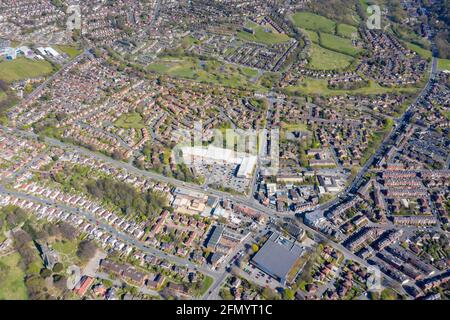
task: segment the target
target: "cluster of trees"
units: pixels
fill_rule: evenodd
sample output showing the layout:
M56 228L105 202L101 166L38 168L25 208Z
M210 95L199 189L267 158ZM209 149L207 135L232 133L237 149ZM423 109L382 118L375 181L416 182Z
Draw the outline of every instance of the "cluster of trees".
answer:
M99 199L105 200L110 203L119 208L123 214L128 215L133 214L137 214L141 216L150 217L160 213L167 204L167 200L164 194L159 192L150 190L144 193L140 193L133 187L123 182L119 182L109 178L102 178L97 180L89 180L86 184L86 188L88 193Z
M77 230L73 226L66 222L60 222L56 224L52 223L48 223L44 224L41 228L37 228L30 220L26 220L21 229L25 231L35 240L43 240L47 241L50 238L62 238L70 241L75 240L78 234Z
M6 94L6 97L0 99L0 123L1 123L5 124L7 120L6 119L6 111L11 107L18 102L18 98L17 97L9 87L7 83L5 81L1 80L0 81L0 93L2 92Z
M19 230L13 233L14 244L15 248L21 257L21 265L24 270L27 270L33 263L37 257L37 253L34 246L32 246L32 239L31 235L26 232L22 230Z
M76 253L79 258L81 259L81 261L85 262L93 258L97 250L97 248L94 242L88 240L84 240L79 243L78 248Z
M20 225L25 222L27 218L27 214L24 210L19 207L15 206L6 206L0 210L0 228L4 223L8 229L12 229Z
M436 29L435 43L438 51L439 58L450 59L450 33L448 27L449 22L450 2L448 1L437 1L423 0L423 6L428 10L429 14L428 20L427 22L432 28Z
M191 170L184 164L181 164L177 165L177 170L173 172L173 175L176 179L188 182L192 182L197 183L199 182L198 178L194 176Z
M435 39L436 49L437 47L439 57L445 59L450 59L450 43L449 45L450 33L448 32L440 32L436 35Z
M357 8L354 0L317 0L315 1L311 1L308 5L309 9L313 12L317 14L322 15L337 22L355 25L355 20L354 18Z
M360 81L342 82L339 82L331 84L329 82L328 87L329 89L340 90L355 90L361 88L367 87L369 85L369 81L365 80Z
M7 279L7 275L10 269L10 267L2 262L0 262L0 286L1 286L3 282Z
M52 223L46 223L41 226L34 223L29 217L27 212L19 207L13 206L6 206L0 210L0 228L4 223L8 229L20 228L14 230L12 237L14 241L14 247L21 257L19 267L24 270L26 275L24 281L30 299L34 300L43 299L51 299L55 297L50 294L48 283L45 279L51 277L53 286L62 293L67 289L66 286L67 278L61 274L64 268L63 264L59 263L55 264L52 270L45 268L36 270L36 266L40 265L40 258L34 241L38 240L44 242L54 237L61 238L68 240L75 240L78 234L76 229L71 225L66 222ZM80 250L81 256L90 257L90 245L85 245ZM0 264L0 285L2 275L6 275L8 270L8 266Z

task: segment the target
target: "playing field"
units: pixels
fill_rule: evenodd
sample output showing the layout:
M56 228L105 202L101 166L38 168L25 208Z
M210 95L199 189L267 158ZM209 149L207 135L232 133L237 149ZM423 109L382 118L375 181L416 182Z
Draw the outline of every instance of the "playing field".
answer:
M432 56L432 55L431 51L423 48L418 45L406 41L402 43L409 49L415 52L425 59L431 58Z
M353 46L352 40L326 33L320 33L320 45L325 48L328 49L352 56L358 55L363 49Z
M354 26L346 24L338 24L337 27L337 35L351 39L356 38L354 39L359 39L359 36L357 28Z
M81 54L82 50L75 46L61 45L57 45L59 46L55 46L57 50L63 53L66 53L71 58L73 58Z
M49 62L40 60L40 61L31 60L26 58L21 57L11 61L4 61L0 63L0 79L5 81L9 83L20 80L24 79L31 78L48 75L53 71L52 66Z
M319 41L319 36L317 32L315 31L308 30L304 30L308 35L311 41L318 44L320 40Z
M254 31L254 35L248 32L243 30L238 31L237 36L239 39L246 41L262 43L270 45L275 44L281 43L289 41L289 36L285 34L281 34L270 28L266 28L258 25L254 23L246 23L246 27L251 29Z
M337 90L329 89L327 84L328 84L326 79L320 79L306 78L304 81L300 82L295 86L290 86L285 89L291 92L297 92L305 94L324 95L324 96L329 95L356 94L362 94L366 95L379 94L393 92L406 92L404 93L416 92L420 89L412 87L398 88L391 88L383 87L372 81L369 81L369 86L353 90Z
M20 259L20 255L18 253L14 253L0 258L0 262L8 267L7 274L2 277L4 279L0 283L0 300L26 300L28 297L27 290L25 286L24 281L25 274L19 266Z
M255 69L247 67L244 67L240 68L241 73L244 75L252 78L257 76L258 75L258 71Z
M5 92L0 90L0 101L4 101L2 100L6 99L7 96Z
M292 17L294 24L298 27L315 31L319 31L323 32L332 33L334 34L336 24L335 22L325 17L311 13L307 12L296 12Z
M167 56L165 57L160 57L158 61L149 65L148 70L158 73L165 74L170 76L196 80L196 81L222 85L224 86L236 88L237 87L249 89L264 89L259 86L249 81L257 75L257 70L245 67L238 67L234 65L224 63L214 60L200 61L199 59L190 57L173 57Z
M450 71L450 59L438 59L438 68L441 70L446 70Z
M312 46L312 50L310 62L308 65L309 68L319 70L324 70L343 69L349 66L353 60L353 57L334 51L326 49L318 45L313 43Z
M140 129L144 127L145 126L143 122L142 116L138 113L135 112L124 114L115 122L115 126L127 129L131 128Z

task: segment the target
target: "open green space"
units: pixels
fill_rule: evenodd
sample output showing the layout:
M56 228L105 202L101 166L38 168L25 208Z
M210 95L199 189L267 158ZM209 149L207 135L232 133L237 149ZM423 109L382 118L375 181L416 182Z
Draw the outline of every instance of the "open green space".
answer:
M258 71L255 69L247 67L242 67L240 70L242 73L243 74L249 77L253 77L252 78L257 76L258 75Z
M24 281L25 274L19 265L21 258L19 253L13 253L6 256L0 257L0 264L6 267L6 274L0 275L0 300L26 300L28 297L27 290Z
M56 46L55 46L57 50L63 53L65 53L71 58L73 58L77 56L82 53L82 51L79 47L75 46L63 45L58 45Z
M77 240L70 241L65 239L61 241L56 241L52 244L52 248L58 252L59 252L63 262L67 264L67 265L72 264L79 263L79 259L77 255L77 252L79 241Z
M320 41L318 33L315 31L307 30L303 30L306 32L310 39L313 43L317 43L317 45Z
M356 56L364 50L361 48L355 47L350 39L344 38L330 34L326 33L320 33L320 45L324 48L339 52L351 56Z
M306 124L304 123L282 123L281 126L283 130L290 131L290 132L295 131L301 131L306 132L304 131L309 131Z
M348 67L352 63L353 59L351 56L334 51L326 49L314 43L312 45L312 51L308 67L312 69L321 70L346 69L344 68Z
M207 60L201 61L195 57L181 56L183 57L162 56L156 62L149 65L148 70L150 71L175 77L190 79L197 81L221 85L234 88L256 89L265 90L260 87L249 81L257 75L257 71L250 68L239 67L234 65L220 62L216 60Z
M369 81L369 86L360 88L353 90L336 90L328 88L328 83L326 79L320 79L306 78L304 81L300 82L295 86L290 86L285 89L289 92L297 92L305 94L324 95L331 95L354 94L360 94L364 95L379 94L393 92L399 92L409 93L418 91L420 89L413 87L394 87L390 88L381 86L373 81Z
M125 114L124 114L115 122L115 126L127 129L133 128L136 129L140 129L144 127L145 126L142 117L139 113L133 112Z
M248 32L243 30L238 31L237 37L245 41L255 42L267 44L269 45L281 43L289 41L289 36L285 34L281 34L277 32L271 28L267 28L263 27L251 22L246 23L246 28L252 29L254 31L254 35Z
M438 68L441 70L446 70L450 71L450 59L438 59Z
M337 27L337 33L338 35L346 38L352 39L354 38L359 39L359 36L357 28L354 26L346 24L338 24Z
M12 61L6 61L0 62L0 80L10 83L15 81L47 75L51 73L53 69L51 64L47 61L43 60L36 61L22 57L20 57Z
M307 12L296 12L292 17L294 24L298 27L315 31L320 31L330 33L334 33L336 24L335 22L327 18L313 13Z
M182 40L182 44L183 48L188 48L193 45L195 44L199 44L200 42L200 41L196 39L192 36L189 35L189 36L184 37Z
M0 102L7 98L7 95L4 91L0 90Z
M207 291L211 286L213 283L213 278L207 275L205 275L205 277L202 282L200 287L194 293L195 296L202 297Z
M407 48L415 52L425 59L431 58L432 56L432 55L431 51L423 48L418 45L414 44L415 43L407 42L405 40L404 44Z

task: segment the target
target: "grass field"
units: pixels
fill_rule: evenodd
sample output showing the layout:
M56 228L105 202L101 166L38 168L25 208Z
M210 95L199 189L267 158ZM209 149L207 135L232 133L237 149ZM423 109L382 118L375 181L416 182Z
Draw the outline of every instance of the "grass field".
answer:
M326 79L316 79L308 78L302 82L294 86L287 87L286 90L292 92L298 92L306 94L323 95L330 95L353 94L366 94L364 95L378 94L392 92L415 92L420 89L412 87L398 88L391 88L383 87L372 81L369 81L369 86L361 88L354 90L333 90L328 88Z
M139 129L144 128L145 125L144 125L142 117L139 113L133 112L125 114L124 114L115 122L115 126L127 129L133 128L135 129Z
M205 277L203 281L202 285L196 293L193 294L197 296L199 297L202 297L207 291L211 286L213 283L213 278L207 275L205 275Z
M247 67L242 67L240 70L242 73L244 75L252 78L257 76L258 75L258 71L255 69Z
M405 41L404 44L407 48L415 52L425 59L431 58L432 56L432 55L431 51L423 48L415 44L408 42Z
M52 244L52 248L60 253L62 260L66 265L78 263L79 262L79 258L78 258L76 253L78 248L78 242L77 240L71 241L63 240L65 241L57 241Z
M318 45L313 43L312 46L312 50L310 62L308 65L309 68L319 70L324 70L343 69L349 66L353 60L353 57L334 51L326 49Z
M310 39L313 43L317 43L318 44L320 42L318 33L315 31L308 30L304 30L308 35Z
M182 39L182 44L183 48L187 48L195 44L201 43L198 40L191 36L187 36Z
M450 72L450 59L438 59L438 68L441 70L449 70Z
M346 24L338 24L337 27L337 35L341 36L346 38L353 39L353 36L356 35L356 39L359 39L359 36L357 28L354 26Z
M197 58L189 57L174 57L166 56L160 58L157 62L153 63L148 66L148 70L158 73L165 74L173 77L177 77L195 80L201 82L205 82L214 84L218 84L229 87L235 88L258 89L262 89L261 87L250 82L251 79L257 75L257 71L250 68L239 67L229 64L224 64L215 60L209 60L201 62Z
M82 53L82 50L75 46L62 45L59 45L55 46L57 50L63 53L66 53L71 58L73 58L77 56Z
M276 31L272 30L272 32L266 32L265 28L254 23L246 23L246 27L254 30L254 34L241 30L237 32L237 37L245 41L255 42L262 43L270 45L275 44L286 42L290 39L288 35L284 34L277 33Z
M330 34L326 33L320 33L320 45L324 48L329 49L345 54L352 56L358 55L363 49L355 47L350 39L344 38Z
M31 78L48 75L53 71L52 66L49 62L45 61L36 61L21 57L11 61L6 61L0 62L0 79L5 81L9 83L20 80L24 79Z
M306 124L302 123L282 123L281 126L283 130L290 131L309 131Z
M22 270L18 265L21 259L19 253L14 253L0 258L0 262L8 266L9 268L7 274L5 278L0 284L0 300L26 300L28 297L27 290L25 286L24 281L25 274Z
M7 98L7 94L3 91L0 90L0 102Z
M335 22L325 17L311 13L307 12L296 12L292 17L294 24L298 27L310 30L317 31L325 32L334 34L336 24Z
M409 49L415 52L425 59L428 59L432 57L432 54L430 50L425 49L418 45L414 44L413 43L404 41L404 45ZM438 69L443 70L450 70L450 59L438 59Z

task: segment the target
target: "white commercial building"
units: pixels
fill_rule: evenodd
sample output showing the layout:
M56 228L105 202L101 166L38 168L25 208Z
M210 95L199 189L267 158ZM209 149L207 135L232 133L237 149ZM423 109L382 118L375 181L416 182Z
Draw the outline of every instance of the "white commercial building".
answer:
M187 147L189 146L181 148L183 159L186 164L195 164L195 162L203 162L209 164L233 164L240 165L236 176L240 178L251 178L254 167L255 168L257 161L257 157L249 154L228 149L220 148L214 146L202 147Z

